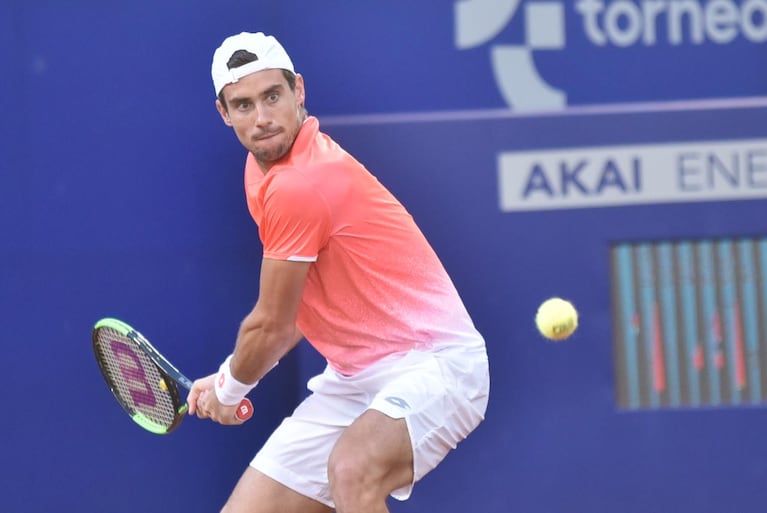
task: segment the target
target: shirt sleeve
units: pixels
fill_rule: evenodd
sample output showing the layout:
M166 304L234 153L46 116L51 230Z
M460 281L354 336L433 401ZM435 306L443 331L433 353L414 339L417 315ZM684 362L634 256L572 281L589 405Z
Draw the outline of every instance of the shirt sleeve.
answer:
M260 228L264 251L264 257L281 260L314 262L320 251L327 243L331 221L330 210L324 198L304 175L296 170L284 170L270 183L264 199L264 217Z

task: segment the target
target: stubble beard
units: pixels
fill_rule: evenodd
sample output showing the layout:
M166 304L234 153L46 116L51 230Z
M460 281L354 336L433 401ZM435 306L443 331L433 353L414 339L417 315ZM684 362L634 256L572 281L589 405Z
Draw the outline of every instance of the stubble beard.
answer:
M274 163L282 159L289 151L295 138L289 143L281 143L276 148L260 150L256 149L251 152L255 158L259 163L268 167Z
M254 157L263 169L269 167L283 158L289 153L296 139L302 125L300 122L295 129L290 134L286 141L279 144L277 147L269 149L255 149L251 151Z
M298 112L298 123L291 133L287 141L270 150L261 150L255 149L250 152L263 169L267 169L287 155L293 147L293 143L295 143L302 126L306 120L306 110L303 109Z

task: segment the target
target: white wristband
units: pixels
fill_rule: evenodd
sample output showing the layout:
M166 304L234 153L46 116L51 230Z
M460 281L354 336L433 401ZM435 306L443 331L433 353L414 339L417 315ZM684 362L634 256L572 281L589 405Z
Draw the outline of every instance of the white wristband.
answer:
M231 375L230 364L233 355L229 355L221 365L217 376L214 389L219 402L224 405L232 405L239 404L242 400L259 382L248 385L239 381Z

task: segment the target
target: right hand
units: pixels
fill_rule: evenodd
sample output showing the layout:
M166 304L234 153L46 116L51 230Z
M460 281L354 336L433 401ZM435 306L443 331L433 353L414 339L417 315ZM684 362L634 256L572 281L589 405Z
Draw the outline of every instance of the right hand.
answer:
M198 407L198 403L207 393L215 393L214 389L215 380L217 372L206 377L195 380L187 397L187 402L189 406L188 415L196 415L200 418L208 418L208 412L201 411Z

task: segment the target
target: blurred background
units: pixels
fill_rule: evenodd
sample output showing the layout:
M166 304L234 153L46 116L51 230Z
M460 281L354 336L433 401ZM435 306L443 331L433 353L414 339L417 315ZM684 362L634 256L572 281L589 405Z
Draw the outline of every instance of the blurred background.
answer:
M189 418L170 436L151 435L129 421L103 384L90 348L90 328L99 317L116 316L136 326L192 378L209 374L231 350L239 322L256 301L261 247L241 190L245 152L217 114L209 71L213 51L226 36L242 31L263 31L277 36L306 80L308 109L327 131L403 201L439 253L488 344L493 389L485 423L417 486L410 502L391 502L393 512L577 513L762 512L767 498L767 445L764 441L767 345L767 5L764 0L583 0L263 1L251 0L132 2L0 0L0 312L8 408L0 429L0 453L7 469L0 486L4 512L218 512L239 475L274 427L306 394L305 381L323 366L305 341L252 393L257 416L241 428L227 428ZM566 297L580 310L580 329L564 343L547 342L532 323L539 303L551 296Z

